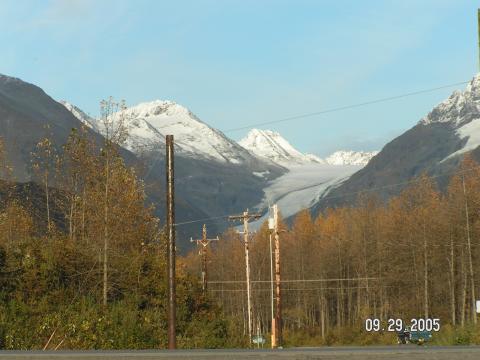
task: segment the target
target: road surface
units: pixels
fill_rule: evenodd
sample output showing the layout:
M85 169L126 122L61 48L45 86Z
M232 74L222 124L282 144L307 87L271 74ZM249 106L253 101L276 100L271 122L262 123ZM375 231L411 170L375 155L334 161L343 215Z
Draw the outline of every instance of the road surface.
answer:
M0 351L0 359L19 360L43 360L47 359L60 360L73 359L104 360L131 360L176 359L192 359L196 360L217 359L267 359L297 359L301 360L326 359L341 360L345 359L364 360L374 359L453 360L480 360L480 346L454 346L450 347L438 346L425 346L407 345L405 346L346 347L292 348L280 350L187 350L168 351L164 350L128 351L67 351L45 352L37 351L33 352L21 351Z

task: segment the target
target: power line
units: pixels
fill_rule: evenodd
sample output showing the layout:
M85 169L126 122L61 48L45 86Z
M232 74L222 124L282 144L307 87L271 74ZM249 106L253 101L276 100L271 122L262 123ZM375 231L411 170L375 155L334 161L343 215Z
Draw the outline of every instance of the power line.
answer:
M326 114L360 107L394 100L417 95L436 91L457 86L466 84L471 81L464 81L451 84L436 87L412 92L402 94L359 103L353 104L327 109L305 114L288 117L280 119L247 125L240 127L229 129L224 131L224 133L238 131L260 126L268 125L295 120Z
M282 280L279 282L283 283L287 283L308 282L322 282L345 281L355 281L376 280L380 279L376 277L358 277L356 278L341 278L319 279L300 279ZM210 281L209 284L218 284L239 283L244 283L244 280L226 280L224 281ZM272 280L252 280L251 283L270 283Z
M312 288L282 288L282 291L314 291L331 290L335 290L364 289L371 288L371 286L354 286L352 287L326 287L320 288L322 287ZM222 292L220 293L227 292L245 292L245 289L208 289L208 291L213 292ZM381 285L382 288L394 288L398 286L392 285ZM255 292L264 292L271 291L266 288L264 289L256 289Z
M190 224L204 221L208 221L222 219L228 219L229 215L222 215L224 216L211 217L207 218L199 219L188 221L176 223L175 226Z
M351 109L394 100L417 95L428 93L469 83L471 81L464 81L460 82L454 83L416 91L392 96L368 101L360 103L347 105L318 111L310 113L304 114L263 122L256 123L226 130L223 133L233 132L250 128L255 127L279 123L311 117L329 113L331 113ZM152 163L143 179L145 180L149 177L153 168L159 160L158 156Z

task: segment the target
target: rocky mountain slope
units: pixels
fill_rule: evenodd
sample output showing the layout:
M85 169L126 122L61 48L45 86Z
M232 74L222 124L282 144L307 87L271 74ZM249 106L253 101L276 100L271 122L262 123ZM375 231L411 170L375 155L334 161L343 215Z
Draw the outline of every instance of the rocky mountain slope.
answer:
M41 88L18 79L0 74L0 135L4 140L9 160L14 169L14 175L17 180L23 182L31 180L32 175L31 168L31 153L34 149L37 142L46 136L52 137L56 144L64 144L72 128L81 127L81 123L70 111L47 95ZM90 135L100 142L102 137L92 131ZM132 159L132 154L124 154L127 158Z

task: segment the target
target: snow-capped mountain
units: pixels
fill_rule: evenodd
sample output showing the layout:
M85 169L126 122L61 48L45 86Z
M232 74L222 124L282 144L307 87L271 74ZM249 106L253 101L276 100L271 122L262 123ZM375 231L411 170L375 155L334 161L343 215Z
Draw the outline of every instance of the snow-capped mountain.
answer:
M419 124L428 125L434 123L448 123L453 126L460 127L466 123L480 117L480 73L475 75L473 79L468 83L465 90L463 91L456 90L445 100L441 102L436 106L423 118L419 122Z
M333 153L325 159L325 163L332 165L366 165L379 151L366 152L362 151L349 151L341 150Z
M454 152L448 155L445 160L475 149L480 145L480 74L478 74L467 85L465 91L454 91L451 96L433 108L431 112L419 121L419 125L428 126L434 124L446 124L455 130L456 135L464 142L463 146Z
M150 102L141 103L135 106L130 107L113 115L114 122L122 122L128 130L128 137L124 146L136 154L162 149L165 145L165 135L172 134L175 138L176 151L191 158L200 158L212 160L222 163L239 164L254 161L254 157L247 151L232 140L225 136L222 132L207 125L188 109L172 101L155 100ZM82 121L86 121L77 107L73 107L72 113ZM101 131L102 125L97 121L95 126Z
M240 145L258 157L264 158L285 167L315 163L324 163L323 160L312 154L304 154L295 149L292 145L277 132L266 130L252 129L247 135L246 137L239 141Z

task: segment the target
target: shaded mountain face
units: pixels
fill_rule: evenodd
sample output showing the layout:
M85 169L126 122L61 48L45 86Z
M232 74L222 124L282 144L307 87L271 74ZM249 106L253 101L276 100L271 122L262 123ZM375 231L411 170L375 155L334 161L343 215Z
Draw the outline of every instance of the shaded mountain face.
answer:
M437 177L440 188L444 187L461 160L463 154L471 151L476 160L480 159L480 152L478 147L480 143L480 75L476 75L462 92L456 91L447 99L436 106L412 128L390 142L363 168L319 201L313 208L314 214L329 206L335 206L354 202L360 191L370 190L384 199L397 194L407 186L403 183L425 172Z
M4 139L8 157L14 168L14 177L20 181L29 181L32 175L30 169L31 153L39 140L49 134L53 135L55 141L61 144L65 142L72 128L81 126L80 122L60 104L56 102L35 85L26 83L16 78L0 75L0 136Z
M30 215L34 224L34 233L39 236L47 234L47 219L45 215L47 211L46 202L46 194L44 186L33 182L20 183L8 182L0 179L0 199L2 199L0 203L0 209L4 210L6 205L14 201L21 205ZM54 188L49 188L49 200L51 221L55 228L63 231L67 231L67 223L60 204L65 204L65 194L61 191ZM6 202L2 200L8 199Z

